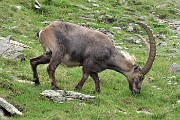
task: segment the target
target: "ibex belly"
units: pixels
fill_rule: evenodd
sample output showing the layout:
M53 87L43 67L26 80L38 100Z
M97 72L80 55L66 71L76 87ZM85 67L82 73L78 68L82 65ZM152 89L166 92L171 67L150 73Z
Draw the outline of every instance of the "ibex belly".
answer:
M61 64L67 67L71 67L80 66L80 62L74 61L71 60L71 56L68 54L66 54L63 58Z

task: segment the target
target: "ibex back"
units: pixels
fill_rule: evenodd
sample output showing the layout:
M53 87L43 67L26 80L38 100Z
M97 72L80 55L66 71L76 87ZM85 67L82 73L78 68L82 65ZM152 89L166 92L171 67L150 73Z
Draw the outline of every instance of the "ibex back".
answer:
M155 58L156 50L155 39L152 32L148 26L142 23L138 23L145 29L148 35L150 44L150 50L148 59L145 65L142 69L137 65L135 63L134 57L129 55L129 54L124 52L117 49L109 38L104 34L98 31L89 29L75 24L60 21L56 21L43 29L38 33L39 40L45 52L41 56L34 58L30 59L30 63L32 68L35 85L40 85L37 70L37 66L40 64L45 64L49 63L47 70L51 84L53 88L58 89L55 79L55 70L60 63L68 67L78 66L82 66L82 77L81 79L75 88L78 90L81 90L83 85L89 76L94 80L95 84L95 88L97 92L100 92L100 81L98 75L98 73L106 69L111 69L123 74L127 78L129 83L129 87L133 95L140 93L141 85L145 75L148 73L153 63Z

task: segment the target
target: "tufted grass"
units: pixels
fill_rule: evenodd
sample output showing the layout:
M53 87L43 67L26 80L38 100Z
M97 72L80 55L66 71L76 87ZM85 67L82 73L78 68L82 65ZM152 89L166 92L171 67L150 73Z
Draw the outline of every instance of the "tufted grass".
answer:
M12 103L20 110L23 112L23 116L14 116L8 119L17 120L73 120L116 120L125 119L150 120L154 119L173 120L178 119L180 110L180 105L176 101L180 99L180 73L169 73L169 67L174 63L180 64L180 54L167 53L167 49L176 48L180 49L179 35L171 31L168 26L155 20L149 15L151 12L155 12L159 15L163 16L167 19L180 19L179 12L175 9L180 9L178 1L174 0L126 0L127 3L116 2L119 0L101 0L94 3L99 5L99 7L93 7L93 2L87 2L87 0L80 1L68 0L51 0L53 1L51 5L46 4L44 0L39 0L42 6L38 11L33 8L33 0L28 0L24 1L20 0L0 0L0 35L4 37L12 35L14 39L34 48L24 50L26 60L21 62L17 60L0 58L0 96ZM129 23L135 23L141 15L146 17L146 23L151 26L155 34L165 34L166 36L167 47L161 47L157 46L158 54L151 70L146 76L142 86L141 94L136 96L131 96L131 92L128 88L128 84L126 79L123 75L110 70L103 71L99 74L101 81L101 88L102 92L98 94L95 92L93 80L89 78L83 87L81 92L86 94L95 95L96 99L92 101L81 101L77 100L71 101L67 101L63 104L55 103L40 95L41 92L46 89L50 89L50 84L49 84L45 66L41 64L38 68L40 80L42 85L39 87L25 83L19 83L15 80L20 79L31 81L32 79L32 72L29 63L30 58L40 55L42 51L38 41L34 37L39 30L39 29L45 26L42 22L46 20L49 21L61 20L76 23L88 23L90 27L97 28L104 28L108 30L115 26L121 27L121 30L112 30L114 34L116 43L122 43L122 38L132 37L137 38L133 35L136 33L143 35L147 34L137 25L137 31L132 33L125 31L128 27ZM74 90L74 86L77 84L81 77L81 67L71 68L66 68L62 66L59 66L56 72L56 77L58 85L63 89L68 90ZM135 55L140 66L144 65L146 58L146 54L144 49L138 49L139 44L130 44L124 41L121 46L126 47L128 52ZM87 16L91 13L95 15L92 19L84 20L79 16ZM98 18L102 15L106 16L109 15L114 21L113 23L109 23L106 19L106 17ZM153 114L149 115L142 113L138 113L135 111L143 109ZM161 4L167 4L167 7L156 8L155 6ZM15 5L23 6L21 10L16 10ZM157 43L161 42L161 39L156 39ZM172 84L167 83L171 80ZM172 36L177 36L177 38L173 38ZM149 77L154 80L148 80ZM122 113L121 111L128 113L126 114ZM19 27L11 28L14 26L18 26Z

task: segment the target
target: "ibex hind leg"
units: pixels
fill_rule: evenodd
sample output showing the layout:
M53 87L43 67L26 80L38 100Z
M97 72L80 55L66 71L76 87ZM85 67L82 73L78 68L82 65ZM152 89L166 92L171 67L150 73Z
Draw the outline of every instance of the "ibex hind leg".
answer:
M51 54L52 53L47 52L42 55L35 58L30 59L30 63L33 73L33 81L34 81L36 86L40 85L40 83L37 71L37 66L40 64L46 64L50 62Z
M47 68L48 76L49 74L49 79L51 83L52 89L55 89L53 90L58 89L59 89L59 88L55 80L55 71L59 64L61 63L62 59L63 56L61 52L56 52L54 53L53 53L48 66Z

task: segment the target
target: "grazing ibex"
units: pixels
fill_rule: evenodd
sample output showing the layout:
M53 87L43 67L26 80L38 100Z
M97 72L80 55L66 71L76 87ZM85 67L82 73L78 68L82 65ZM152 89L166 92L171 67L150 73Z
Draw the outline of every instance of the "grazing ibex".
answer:
M127 53L118 50L114 45L110 39L104 34L98 31L89 29L75 24L60 21L56 21L43 29L38 33L39 40L45 52L41 56L34 58L30 59L30 63L32 68L35 85L39 85L40 84L37 71L37 66L40 64L44 64L49 63L47 70L51 84L53 88L58 88L55 79L55 70L60 63L68 67L78 66L82 66L82 73L83 71L82 77L76 87L77 90L81 90L83 85L87 79L90 74L95 83L95 88L97 92L100 92L100 81L98 75L98 73L106 69L111 69L123 74L127 78L129 83L129 87L133 95L140 93L141 85L145 75L149 72L154 61L156 53L155 37L154 37L152 32L148 26L142 23L136 23L143 27L146 31L148 35L150 44L150 50L148 59L145 65L142 69L136 64L134 58Z

